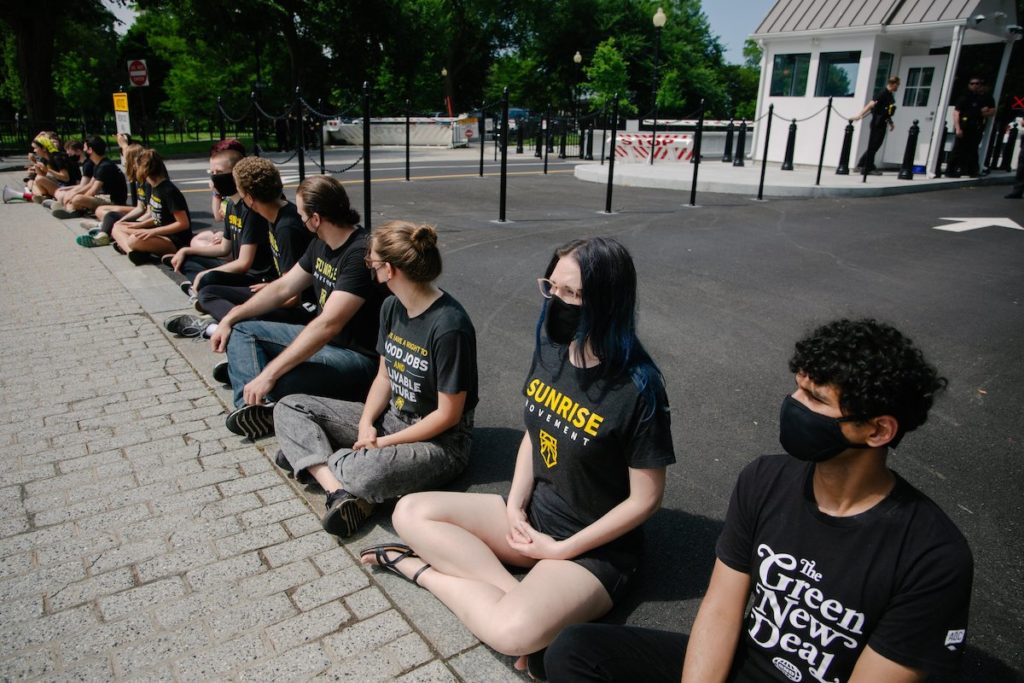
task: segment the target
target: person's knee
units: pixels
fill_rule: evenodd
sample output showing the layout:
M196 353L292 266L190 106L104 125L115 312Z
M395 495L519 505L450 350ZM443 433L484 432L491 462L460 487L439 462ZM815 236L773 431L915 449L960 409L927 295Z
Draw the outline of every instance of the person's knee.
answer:
M564 628L548 646L544 658L544 664L549 680L572 680L574 672L578 672L578 665L595 659L588 654L595 640L593 636L595 625L591 624L574 624Z
M538 614L524 608L514 608L510 610L504 610L495 616L497 622L493 631L486 640L488 645L500 653L510 656L517 656L529 654L544 648L544 640L543 635L537 631Z
M392 518L392 522L397 532L404 538L406 533L415 528L417 523L429 517L430 512L433 508L429 494L421 493L413 493L401 497L395 506Z

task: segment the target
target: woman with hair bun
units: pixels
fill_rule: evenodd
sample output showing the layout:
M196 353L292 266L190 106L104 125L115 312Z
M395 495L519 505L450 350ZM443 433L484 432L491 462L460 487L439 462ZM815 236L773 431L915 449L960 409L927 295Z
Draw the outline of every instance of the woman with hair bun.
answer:
M443 270L434 227L393 220L375 230L369 240L365 263L377 282L386 284L392 294L381 307L378 339L379 369L364 403L347 402L306 395L291 395L279 401L274 410L274 420L281 449L276 459L279 466L296 474L306 473L316 479L328 496L322 525L328 532L345 538L353 534L372 512L374 504L415 491L441 486L462 472L468 463L478 386L475 331L467 313L453 297L433 284Z

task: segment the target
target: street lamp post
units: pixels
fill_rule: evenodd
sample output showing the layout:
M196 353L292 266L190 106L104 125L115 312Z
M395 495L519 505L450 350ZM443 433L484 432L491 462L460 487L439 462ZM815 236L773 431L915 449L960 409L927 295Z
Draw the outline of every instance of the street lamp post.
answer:
M452 109L450 99L448 92L448 80L447 82L448 72L447 68L443 67L440 73L443 80L443 95L446 108L450 119L452 116Z
M662 8L659 6L652 18L652 22L656 30L654 61L654 68L652 92L653 96L654 116L652 131L651 152L649 162L653 166L654 158L658 113L657 93L658 95L658 74L659 62L660 40L661 32L666 23L667 18Z
M581 65L583 58L579 50L577 50L572 59L575 65L575 78L573 98L575 126L574 124L575 129L579 130L579 93L580 73Z

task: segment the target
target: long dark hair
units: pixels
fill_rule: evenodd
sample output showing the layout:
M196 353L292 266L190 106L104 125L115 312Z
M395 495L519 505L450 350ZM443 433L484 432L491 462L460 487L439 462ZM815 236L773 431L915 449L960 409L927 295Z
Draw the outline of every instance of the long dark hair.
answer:
M637 275L631 255L621 243L611 238L595 237L568 242L555 250L544 273L545 278L549 277L562 257L573 257L580 266L582 291L582 317L575 336L577 361L582 366L584 348L588 343L592 352L601 362L601 377L611 380L628 373L646 403L645 419L653 413L663 383L661 372L638 338L636 332L636 303ZM543 306L536 330L537 344L541 343L540 336L547 308Z
M297 196L301 196L308 216L317 213L324 219L338 226L355 226L361 220L358 212L351 208L348 196L341 182L330 176L317 175L308 177L300 183L296 191Z

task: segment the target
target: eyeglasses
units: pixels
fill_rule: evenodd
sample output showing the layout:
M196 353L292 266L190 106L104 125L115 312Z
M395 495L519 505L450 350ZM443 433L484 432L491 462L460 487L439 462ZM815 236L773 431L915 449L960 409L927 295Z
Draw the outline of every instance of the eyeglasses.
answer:
M375 271L382 266L388 262L381 260L377 260L371 259L368 255L364 259L364 263L367 269Z
M553 296L557 296L567 303L578 304L582 302L582 292L574 288L557 284L546 278L538 278L537 280L540 291L544 298L549 299Z

